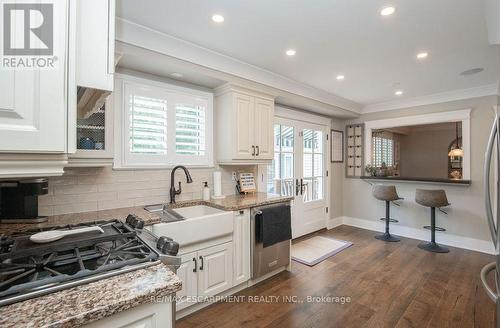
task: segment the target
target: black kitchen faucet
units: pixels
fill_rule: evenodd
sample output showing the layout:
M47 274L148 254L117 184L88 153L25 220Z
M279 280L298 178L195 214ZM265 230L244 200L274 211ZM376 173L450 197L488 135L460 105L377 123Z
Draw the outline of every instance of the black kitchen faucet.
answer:
M187 183L192 183L193 181L189 172L186 167L182 166L177 166L172 169L171 173L171 177L170 198L170 203L172 204L176 202L175 200L175 196L181 194L182 190L181 187L181 183L180 181L178 182L179 186L178 190L175 189L174 176L176 170L180 168L184 170L185 176L186 174Z

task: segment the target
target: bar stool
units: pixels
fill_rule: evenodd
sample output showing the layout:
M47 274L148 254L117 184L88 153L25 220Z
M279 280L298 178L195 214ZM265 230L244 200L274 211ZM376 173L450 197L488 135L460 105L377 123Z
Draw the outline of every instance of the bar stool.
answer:
M389 242L398 242L401 240L394 236L389 233L389 223L392 222L396 223L400 221L390 218L390 202L403 199L397 195L395 186L389 185L374 185L372 192L373 196L377 199L386 202L386 214L385 218L379 219L385 221L385 234L375 236L375 238L381 240ZM400 206L396 202L395 205Z
M419 204L423 206L430 207L431 211L431 226L424 226L424 228L431 231L431 242L427 243L422 243L417 246L420 248L431 252L442 253L448 253L450 249L438 245L435 241L435 231L446 231L446 229L436 226L436 208L440 208L442 207L451 205L448 201L444 190L429 190L417 189L415 196L415 201Z

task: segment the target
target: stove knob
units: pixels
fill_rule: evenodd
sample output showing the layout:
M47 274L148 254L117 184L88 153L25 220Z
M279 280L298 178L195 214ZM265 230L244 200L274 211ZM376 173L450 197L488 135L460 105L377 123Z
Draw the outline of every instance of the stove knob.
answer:
M172 240L174 239L167 237L163 236L158 239L157 244L157 248L164 254L175 256L177 255L179 248L179 244L176 242Z
M136 216L137 215L129 214L126 219L126 223L131 227L135 229L143 229L144 227L144 221Z
M160 236L157 241L157 245L156 245L158 250L162 250L168 242L174 241L172 240L174 239L164 236Z
M137 216L133 215L134 214L129 214L126 219L126 224L127 224L132 227L134 227L135 222L138 220Z

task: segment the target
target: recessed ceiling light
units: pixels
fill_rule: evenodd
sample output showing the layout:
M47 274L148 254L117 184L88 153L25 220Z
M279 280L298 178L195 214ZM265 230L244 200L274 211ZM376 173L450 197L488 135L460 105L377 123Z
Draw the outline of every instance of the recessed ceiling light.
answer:
M343 75L339 75L335 78L338 80L344 80L345 78L345 76Z
M216 14L212 16L212 20L217 23L221 23L224 22L224 16L223 16L219 14Z
M183 76L183 74L176 72L169 74L173 77L178 78L182 78Z
M485 70L483 69L485 68L474 68L472 69L471 69L461 72L460 75L465 76L477 74Z
M419 53L418 53L416 57L418 58L416 59L426 59L428 57L428 53L426 52L421 52Z
M403 95L403 91L399 90L398 89L395 93L396 96L400 96Z
M384 7L380 12L381 15L384 16L388 16L394 14L395 10L395 7L391 6L386 6L388 7Z
M293 56L297 53L296 52L294 49L290 49L286 51L286 55L291 56Z

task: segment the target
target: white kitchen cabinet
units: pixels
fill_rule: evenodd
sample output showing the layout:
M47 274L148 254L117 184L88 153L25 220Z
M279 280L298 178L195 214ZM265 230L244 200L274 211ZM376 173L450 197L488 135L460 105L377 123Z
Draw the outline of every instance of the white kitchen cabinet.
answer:
M85 0L83 1L77 1L77 37L76 41L77 55L77 61L76 80L78 86L102 90L113 91L114 79L115 17L115 0Z
M181 256L181 264L176 273L182 282L182 289L176 293L177 299L176 307L177 311L181 310L193 304L193 302L188 298L192 297L196 297L198 293L198 261L197 252L193 252Z
M232 287L232 242L226 243L198 251L199 267L199 273L198 296L212 296L224 291Z
M255 117L254 104L254 98L250 96L235 93L233 96L233 100L235 108L234 126L236 127L236 132L235 136L236 138L234 146L235 148L235 152L234 159L252 159L254 155L251 148L255 147L254 122Z
M257 148L256 157L259 159L263 159L272 160L274 155L274 136L273 132L274 122L274 101L272 100L260 98L255 98L255 122L254 124L256 128L255 139L255 144Z
M234 217L233 248L233 285L236 286L250 279L250 239L250 211L248 209L235 212Z
M181 265L176 273L182 282L182 287L181 291L177 292L177 299L176 310L180 311L190 306L195 304L198 297L214 296L227 290L234 286L233 281L233 241L220 244L205 248L192 252L181 255ZM249 266L250 257L246 258Z
M172 328L174 323L173 316L173 304L168 302L166 303L161 302L157 303L147 303L115 314L90 324L82 326L85 328Z
M69 20L70 10L69 1L56 1L53 7L53 26L55 33L53 58L57 58L53 68L25 69L12 69L8 70L0 69L0 152L16 152L38 153L42 152L59 153L65 153L67 148L67 138L66 131L68 115L68 97L66 92L68 79L68 60ZM20 33L14 33L14 38L12 42L24 44L24 35Z
M274 98L268 95L253 91L247 89L226 84L216 90L215 115L215 122L217 158L220 164L250 164L269 163L273 157L273 144Z

